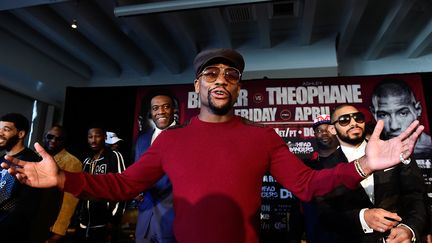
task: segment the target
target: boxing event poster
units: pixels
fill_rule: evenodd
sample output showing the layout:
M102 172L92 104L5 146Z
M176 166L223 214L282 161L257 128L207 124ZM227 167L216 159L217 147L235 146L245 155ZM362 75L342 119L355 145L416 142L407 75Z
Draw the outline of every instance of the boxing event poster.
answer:
M330 114L332 109L341 104L351 104L355 106L366 115L366 124L374 125L375 121L370 111L372 93L376 85L385 79L396 79L404 81L412 91L415 99L421 105L420 121L425 127L425 133L429 135L429 125L421 77L415 75L396 75L374 76L315 78L299 79L268 79L244 80L241 91L234 108L234 113L255 122L264 124L273 128L286 143L290 150L302 160L309 159L316 148L312 126L313 119L320 114ZM261 231L266 232L272 232L293 234L292 224L294 213L298 205L298 199L287 190L279 185L270 174L263 177L261 217ZM173 92L178 100L179 115L179 122L183 123L190 118L199 113L199 97L194 91L193 83L181 85L163 86ZM431 154L422 154L415 159L423 173L430 197L432 198ZM138 89L136 111L137 117L140 110L141 100L153 87L146 86ZM136 127L134 135L138 134ZM256 141L264 143L266 141Z

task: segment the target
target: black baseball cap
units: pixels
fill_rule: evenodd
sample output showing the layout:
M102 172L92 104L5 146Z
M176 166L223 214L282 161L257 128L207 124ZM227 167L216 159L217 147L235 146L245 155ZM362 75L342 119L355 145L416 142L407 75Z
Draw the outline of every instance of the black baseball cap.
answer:
M220 63L228 65L237 69L242 73L245 65L244 60L241 54L236 51L232 49L226 48L218 48L214 49L208 49L198 53L193 62L197 77L201 73L204 68L210 65Z

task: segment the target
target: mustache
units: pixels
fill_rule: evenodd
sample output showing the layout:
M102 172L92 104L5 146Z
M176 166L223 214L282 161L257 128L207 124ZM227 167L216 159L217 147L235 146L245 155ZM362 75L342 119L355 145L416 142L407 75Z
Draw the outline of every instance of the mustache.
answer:
M356 125L355 126L347 130L347 132L351 131L353 129L359 128L363 131L365 130L360 127L361 126Z
M219 85L215 87L208 90L208 95L212 94L210 93L212 92L216 89L222 88L230 97L232 96L230 92L223 86L221 85Z

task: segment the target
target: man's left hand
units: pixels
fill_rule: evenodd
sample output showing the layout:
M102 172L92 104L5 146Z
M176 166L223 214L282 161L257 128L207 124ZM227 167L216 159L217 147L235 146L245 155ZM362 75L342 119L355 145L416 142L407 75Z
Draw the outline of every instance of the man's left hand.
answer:
M411 243L411 240L413 236L411 230L406 227L402 225L400 225L400 226L392 228L389 235L386 240L387 243Z
M375 128L366 148L366 155L359 160L363 170L366 174L370 174L374 171L393 167L401 162L401 154L403 159L407 159L411 156L418 138L424 129L425 126L419 125L419 121L413 121L407 129L398 136L388 140L381 140L380 137L381 131L383 130L384 124L383 120L378 120Z

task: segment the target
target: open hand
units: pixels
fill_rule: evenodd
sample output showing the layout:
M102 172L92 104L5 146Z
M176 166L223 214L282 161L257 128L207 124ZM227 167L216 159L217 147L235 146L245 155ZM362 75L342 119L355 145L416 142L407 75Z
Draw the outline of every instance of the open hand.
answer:
M417 140L424 128L417 120L412 122L410 126L403 132L400 135L389 140L381 140L380 137L381 131L383 130L384 122L379 119L367 145L365 158L362 162L362 167L367 174L369 174L374 171L389 168L396 165L401 162L400 155L405 159L410 157L414 149Z
M6 155L5 159L11 162L9 163L1 162L1 167L8 170L10 174L15 176L20 182L32 187L43 188L58 186L62 180L60 170L57 165L53 157L47 153L39 143L35 143L35 148L36 150L42 158L42 161L38 162L28 162Z

